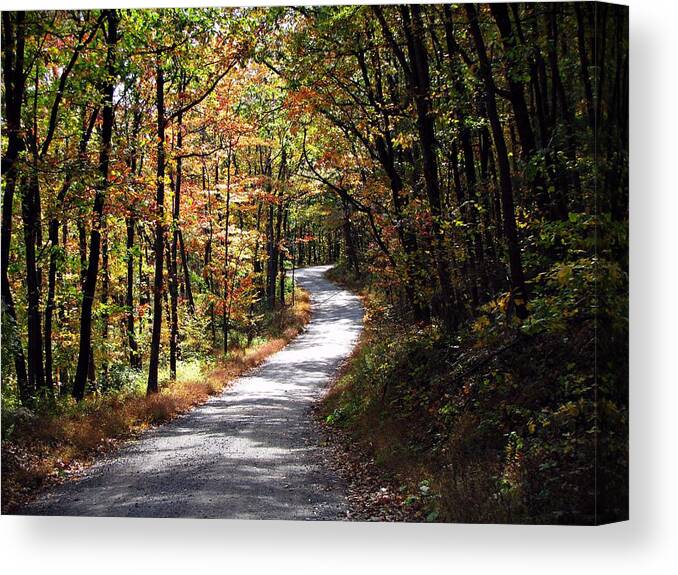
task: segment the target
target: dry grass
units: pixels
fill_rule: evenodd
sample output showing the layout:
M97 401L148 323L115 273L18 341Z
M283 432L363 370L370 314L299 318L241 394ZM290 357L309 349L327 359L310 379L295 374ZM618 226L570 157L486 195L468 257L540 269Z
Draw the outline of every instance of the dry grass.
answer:
M165 423L207 401L210 396L218 394L241 374L260 364L271 355L281 350L292 339L301 332L310 319L310 302L307 292L301 292L296 299L295 306L277 312L271 327L275 337L246 349L238 349L230 353L227 361L222 361L202 379L171 382L158 393L150 396L134 393L124 396L88 397L75 408L63 413L32 416L18 424L11 438L2 442L2 513L10 513L29 500L44 487L59 481L89 465L97 455L111 450L124 441L134 437L147 428Z

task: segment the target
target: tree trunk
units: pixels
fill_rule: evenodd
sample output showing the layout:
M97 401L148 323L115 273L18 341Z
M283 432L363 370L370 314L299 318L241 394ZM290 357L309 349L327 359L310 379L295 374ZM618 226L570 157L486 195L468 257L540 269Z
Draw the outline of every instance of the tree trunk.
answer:
M510 100L513 108L516 125L520 142L521 156L524 164L528 164L537 147L525 98L523 84L515 79L518 74L512 58L517 43L512 30L507 4L491 4L490 8L499 29L505 54L508 60L506 77L509 88ZM548 199L546 185L540 173L536 172L530 183L534 191L534 195L541 211L545 212Z
M155 272L153 294L153 318L147 389L147 395L159 392L158 376L160 345L162 321L163 273L164 227L165 146L165 117L164 94L164 71L158 54L156 65L156 96L157 118L157 157L156 180L156 219L154 248L155 266Z
M420 5L410 5L411 21L406 7L401 8L411 65L411 82L417 113L417 129L421 146L423 170L426 190L431 214L431 225L433 240L433 245L440 290L442 319L448 327L454 328L456 321L452 309L451 286L451 277L444 246L444 238L441 225L442 211L440 194L433 109L432 110L428 55L424 42L424 30Z
M189 312L193 315L195 312L195 304L191 284L190 274L187 256L184 244L183 234L181 229L179 229L179 245L183 271L186 294L189 306Z
M595 130L595 117L593 92L590 75L590 64L586 42L585 32L586 28L582 11L582 5L577 2L573 3L577 21L577 30L578 48L580 60L580 73L584 90L588 120L591 130ZM583 4L583 8L587 10L594 7L594 5Z
M280 287L279 298L281 307L285 307L285 281L286 277L285 262L285 257L284 246L281 246L281 249L279 250L280 258L279 266L280 270ZM282 241L284 242L288 232L288 212L285 207L284 211L282 231Z
M462 265L462 274L470 284L471 301L474 308L478 305L479 301L477 281L476 263L470 236L464 229L463 234L464 241L468 258L468 265L465 261ZM451 153L451 164L455 191L460 211L460 215L463 223L469 226L470 220L468 210L465 206L466 202L461 181L457 144L453 141Z
M37 164L33 163L32 172L29 176L27 186L24 180L22 199L22 217L24 229L24 237L26 272L27 310L28 344L27 352L28 368L28 380L30 388L38 391L45 387L45 381L43 359L43 346L41 326L40 301L40 281L37 268L37 258L36 247L38 240L40 223L39 206L39 186L37 170Z
M269 309L275 308L275 279L277 275L277 256L275 248L274 229L274 205L270 202L268 209L267 240L268 246L267 275L266 279L267 303Z
M229 273L230 227L231 176L232 151L229 143L227 163L226 205L225 222L225 243L224 247L225 251L224 260L224 288L223 295L224 299L223 304L223 350L225 356L228 352L230 319L230 307L227 303L231 297L229 293L228 284Z
M103 310L101 314L102 328L102 340L104 344L108 341L109 329L108 323L110 314L108 310L110 281L109 264L109 254L108 233L105 220L102 224L103 229L102 246L102 271L101 302ZM102 362L103 373L107 375L108 371L108 354L104 351Z
M63 204L73 182L73 171L69 171L59 191L53 208L55 212L52 216L49 223L48 240L50 244L50 250L48 280L48 291L45 312L44 338L45 342L45 374L47 387L52 388L54 384L53 375L52 334L53 326L53 316L55 308L56 277L58 264L63 258L66 242L66 236L65 231L63 241L64 247L59 249L59 232L60 222L56 212ZM86 151L98 114L98 107L90 115L89 121L85 122L85 114L83 110L83 130L78 149L78 161L82 166L86 161Z
M33 391L28 382L26 362L18 329L16 310L11 291L8 272L12 233L12 222L14 198L18 174L17 161L21 152L26 148L21 132L21 109L24 93L25 12L12 13L4 11L2 15L3 71L6 116L5 131L8 143L7 149L2 159L2 172L5 185L3 195L1 239L1 294L3 310L7 314L11 326L8 335L12 340L11 347L13 354L19 394L22 403L29 402Z
M73 395L78 401L84 398L87 375L91 359L91 343L92 311L98 273L101 236L100 232L103 221L103 211L107 189L109 184L109 168L114 118L113 97L116 81L115 61L116 57L116 45L118 41L118 16L115 10L106 10L106 17L109 26L106 35L107 51L106 64L107 78L102 87L103 109L98 171L99 177L96 188L93 210L92 227L90 235L89 263L84 285L80 327L79 350L78 361L73 388Z
M126 219L126 252L127 260L126 305L126 325L129 353L129 363L131 368L136 369L141 369L141 358L139 354L138 345L135 333L134 316L134 255L135 235L136 219L131 216Z
M176 177L173 202L172 221L172 233L171 254L169 274L171 307L170 352L170 379L176 379L176 374L178 355L179 326L178 319L178 251L180 210L182 175L182 159L181 155L183 143L183 114L180 110L177 120L177 139L176 148L178 156L176 160ZM183 77L180 88L184 89Z
M479 59L480 69L485 89L486 110L489 118L496 151L500 183L502 204L504 233L507 243L512 294L517 316L521 319L525 319L528 315L527 306L527 295L521 258L517 235L509 159L505 140L496 104L495 87L483 37L478 24L475 5L470 4L464 4L468 16L470 29Z
M279 253L279 246L281 226L281 198L279 193L275 201L270 203L269 208L268 233L268 258L267 291L267 300L269 309L274 309L276 301L276 289L278 273ZM280 184L280 175L285 171L285 151L283 148L279 177L278 179Z
M357 252L353 235L353 231L351 219L352 212L351 205L346 198L342 197L343 217L343 224L342 228L344 237L345 250L348 269L352 271L356 277L359 275L359 262Z
M460 131L459 138L464 160L464 168L469 204L465 206L466 200L459 180L457 151L454 142L452 153L455 187L462 220L470 226L470 241L468 237L468 233L464 230L465 241L470 265L476 277L471 277L471 295L474 308L479 303L478 288L484 256L481 237L478 227L478 217L476 184L477 182L470 128L465 124L465 115L461 109L456 109L455 115L460 124ZM462 101L471 99L463 79L463 73L457 60L459 49L454 38L454 33L451 9L449 5L443 5L443 16L447 51L450 65L454 79L454 87Z

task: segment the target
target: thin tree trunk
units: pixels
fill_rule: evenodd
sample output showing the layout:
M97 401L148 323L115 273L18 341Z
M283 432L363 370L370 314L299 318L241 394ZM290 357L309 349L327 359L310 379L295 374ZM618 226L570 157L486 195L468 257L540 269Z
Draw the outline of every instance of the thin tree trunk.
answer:
M109 268L109 254L108 231L106 228L106 222L104 221L101 226L104 228L102 240L102 254L101 258L102 272L101 301L102 307L101 320L103 324L102 329L102 342L108 342L109 328L108 324L110 315L107 308L109 300L110 277ZM104 352L102 363L103 372L107 375L108 371L108 365L107 354Z
M503 222L504 232L507 243L512 294L517 316L521 319L525 319L528 315L527 306L527 295L521 258L517 235L509 159L503 132L498 113L495 94L496 88L493 81L491 67L488 59L484 41L478 23L475 5L470 4L464 4L468 16L470 29L476 48L485 89L486 108L496 149L502 199Z
M176 160L176 178L173 202L172 221L172 233L171 254L169 274L171 306L170 353L170 379L176 379L176 374L178 355L179 326L178 319L178 264L177 260L178 254L180 209L182 176L182 160L181 153L183 145L183 114L180 110L177 120L177 139L176 148L178 156ZM180 89L184 90L184 83L182 78Z
M477 182L471 138L471 131L465 123L464 114L461 109L456 109L455 115L461 125L459 137L464 160L464 170L468 193L469 205L464 206L466 201L459 181L457 151L454 143L452 153L455 187L462 220L470 226L471 242L466 237L468 233L464 230L465 241L469 260L475 277L471 277L471 294L474 307L478 304L479 300L477 284L480 278L483 261L482 239L478 227L477 191L476 186ZM450 65L454 78L454 87L462 100L469 99L467 87L463 80L463 74L455 56L459 56L460 50L454 38L454 33L451 9L449 5L443 5L443 15L446 43Z
M113 96L115 88L115 75L116 45L118 41L118 16L115 10L106 10L108 29L106 34L107 52L106 63L107 79L102 87L103 109L99 162L99 177L96 188L90 237L89 263L84 285L80 327L79 350L78 361L73 388L73 395L78 402L84 397L87 375L91 359L91 343L92 311L98 273L101 236L101 228L103 221L103 211L107 189L109 184L109 167L114 119Z
M281 308L285 306L285 281L286 277L285 264L285 257L284 248L279 249L280 257L280 261L279 265L280 271L280 289L279 296ZM283 224L282 241L284 242L288 232L287 228L288 224L288 212L286 208L284 210Z
M60 221L55 212L50 219L48 237L50 244L50 252L48 278L48 291L45 312L44 338L45 342L45 374L47 387L52 388L54 384L53 377L53 361L52 344L53 316L55 308L56 279L58 263L62 260L65 248L66 238L64 233L63 248L59 249L59 233ZM78 149L78 160L81 168L86 161L86 151L98 114L98 107L92 113L88 121L84 125ZM73 171L69 171L60 189L53 210L58 210L63 204L73 182Z
M138 345L135 333L134 316L134 254L136 219L131 216L126 219L126 247L127 263L126 304L126 325L129 353L129 363L131 368L136 369L141 369L141 358L139 354Z
M441 225L442 211L439 185L438 164L436 153L436 140L431 95L428 55L423 39L424 31L420 5L410 5L411 21L406 7L401 8L412 69L411 71L412 85L417 113L417 129L421 146L422 160L424 177L431 216L431 225L433 240L433 246L439 283L443 321L450 327L455 327L456 320L452 311L451 277L444 246L444 239Z
M513 33L507 4L491 4L490 8L500 33L505 53L508 59L506 78L509 86L509 92L520 143L521 155L524 164L528 164L537 147L527 106L522 82L516 80L518 74L511 55L515 52L517 43ZM545 212L548 201L546 186L541 173L537 172L530 182L540 210Z
M230 320L230 305L226 305L230 298L228 286L229 269L230 231L230 212L231 190L231 171L232 151L229 143L227 163L226 202L225 224L224 267L223 316L223 351L225 356L228 352Z
M189 305L189 312L194 315L195 312L195 304L191 284L190 273L187 256L184 244L183 234L181 229L179 229L179 246L183 272L184 276L184 281L186 293L186 297Z
M28 169L28 176L21 179L22 218L24 233L26 281L27 331L28 342L27 346L28 376L29 386L37 391L45 387L43 356L43 343L40 308L41 276L38 266L37 248L41 243L41 220L40 195L38 134L37 111L37 105L39 90L39 69L36 62L35 71L35 83L33 95L33 108L32 113L33 121L32 132L29 131L30 139L31 165Z
M280 204L281 198L276 194L276 202L270 202L269 208L268 227L268 258L267 291L267 300L269 309L274 309L276 301L276 288L278 272L278 262L279 258L278 249L278 244L280 236L281 208ZM285 151L283 148L279 177L283 173L285 161Z
M157 157L156 180L156 219L154 248L155 266L155 272L153 294L153 318L147 391L148 395L159 392L158 375L162 320L163 274L164 228L165 144L165 115L164 92L164 71L158 54L156 65L156 96L157 118Z
M473 307L477 306L479 302L477 279L477 273L473 273L476 269L476 264L471 239L464 229L463 236L468 256L468 260L469 266L465 261L462 265L462 273L470 284L471 299ZM466 203L461 182L457 145L453 141L451 155L451 165L455 191L462 221L468 225L470 222L468 211L464 204Z
M39 196L37 165L34 164L27 185L22 186L23 190L22 201L22 215L24 230L24 238L26 273L27 307L28 345L27 351L28 369L28 382L31 389L39 390L45 387L45 382L43 358L43 346L41 326L40 301L40 281L37 268L37 258L36 247L38 240L40 221L38 202Z
M78 244L80 268L80 285L81 289L84 288L88 265L87 254L87 233L83 219L78 219L77 225L78 231Z
M595 122L594 99L590 75L590 64L586 42L584 18L582 11L582 5L578 2L573 3L577 21L577 30L578 48L580 60L580 74L584 88L588 121L590 126L591 130L595 130ZM583 4L585 9L593 8L593 5Z

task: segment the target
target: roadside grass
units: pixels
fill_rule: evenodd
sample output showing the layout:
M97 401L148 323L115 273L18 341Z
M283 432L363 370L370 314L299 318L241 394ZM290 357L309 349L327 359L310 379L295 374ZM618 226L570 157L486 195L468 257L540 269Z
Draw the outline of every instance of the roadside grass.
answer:
M11 411L3 409L2 474L2 513L11 513L28 501L43 488L66 478L92 463L97 455L110 451L124 441L135 437L145 429L165 423L201 404L222 391L235 379L281 349L303 330L311 316L309 294L298 287L294 305L280 309L268 316L261 335L249 347L232 349L225 358L221 356L215 360L191 360L179 363L175 382L164 378L159 394L145 395L146 372L135 372L129 384L121 391L104 394L92 394L78 404L68 396L40 403L32 410L21 408Z
M331 429L341 429L344 433L330 435L343 444L343 450L349 457L369 455L383 476L382 480L392 484L402 495L404 518L409 521L422 521L428 516L437 518L438 511L433 508L431 499L434 494L429 492L430 478L434 476L420 448L413 439L412 426L423 425L425 421L415 418L404 419L389 406L388 389L383 387L383 382L374 377L380 368L375 361L383 351L380 345L385 334L378 319L371 312L371 296L363 290L361 296L366 305L367 319L359 340L351 355L343 365L334 382L323 398L319 407L319 414L326 426Z

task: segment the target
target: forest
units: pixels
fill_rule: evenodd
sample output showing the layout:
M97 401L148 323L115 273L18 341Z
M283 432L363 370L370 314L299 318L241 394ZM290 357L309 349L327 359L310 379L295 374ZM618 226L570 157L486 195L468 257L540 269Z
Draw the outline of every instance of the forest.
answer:
M371 454L385 474L415 491L404 502L420 520L484 522L599 523L628 517L628 8L623 6L575 2L478 4L2 12L2 228L1 232L3 511L138 427L164 420L189 407L160 403L181 388L189 406L220 388L196 391L189 384L253 364L247 353L272 353L271 340L288 341L308 322L308 296L295 285L295 271L308 265L334 264L329 278L360 293L366 310L364 333L321 407L323 425Z

